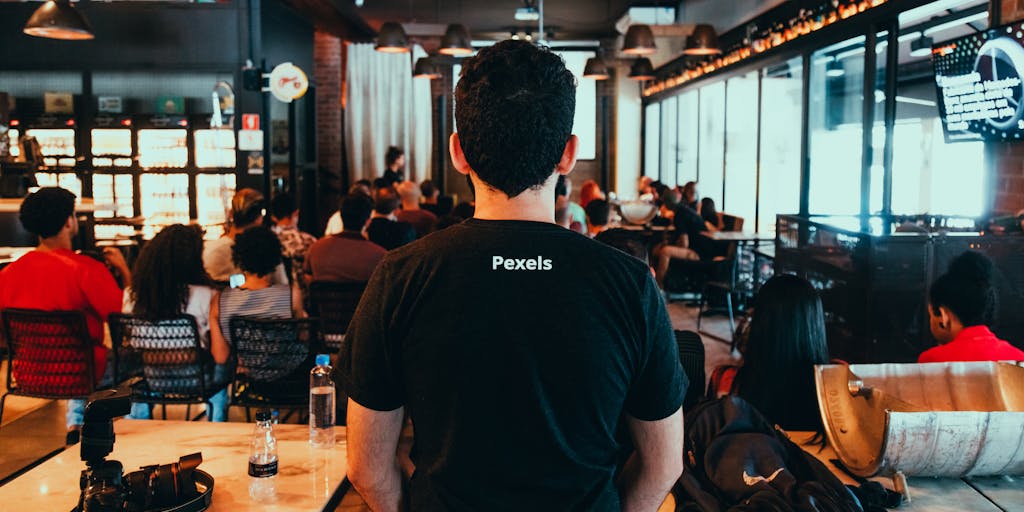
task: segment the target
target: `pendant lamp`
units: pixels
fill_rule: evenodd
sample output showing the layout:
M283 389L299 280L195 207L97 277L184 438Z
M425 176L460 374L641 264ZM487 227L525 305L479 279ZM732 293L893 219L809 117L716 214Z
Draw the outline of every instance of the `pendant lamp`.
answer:
M624 37L622 52L628 55L632 55L645 56L653 54L656 50L656 46L653 34L649 25L637 24L629 27Z
M375 50L386 53L409 53L408 40L405 31L399 23L393 22L387 22L382 25L378 38L377 44Z
M71 5L69 0L49 0L37 9L24 26L23 31L27 35L45 38L64 40L90 40L95 38L90 23Z
M450 24L441 40L439 53L452 56L466 56L473 52L471 41L468 29L463 24Z

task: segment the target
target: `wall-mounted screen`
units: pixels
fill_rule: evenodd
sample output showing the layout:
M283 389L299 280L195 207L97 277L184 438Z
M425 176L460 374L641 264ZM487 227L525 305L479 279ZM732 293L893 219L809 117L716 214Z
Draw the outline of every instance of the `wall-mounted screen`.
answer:
M939 98L940 113L947 143L984 140L1001 141L1019 140L1024 138L1024 85L1021 80L1024 73L1024 22L1009 25L934 45L932 55Z

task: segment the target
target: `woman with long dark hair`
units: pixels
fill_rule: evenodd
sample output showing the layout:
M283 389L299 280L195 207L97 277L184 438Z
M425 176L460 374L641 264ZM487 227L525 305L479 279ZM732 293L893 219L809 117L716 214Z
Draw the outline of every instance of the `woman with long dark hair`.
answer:
M789 430L808 431L821 431L821 421L815 386L814 365L828 363L829 359L822 306L818 294L807 280L791 275L778 275L766 282L757 295L742 364L739 368L716 369L712 378L712 386L744 398L773 422Z
M1024 352L1007 342L996 337L988 327L994 320L997 301L996 291L992 285L993 264L987 257L977 252L967 251L953 260L948 271L933 283L929 292L929 302L930 330L939 345L924 352L919 356L918 363L930 362L1024 360Z
M204 268L202 260L203 240L199 228L177 224L166 227L144 246L135 264L131 284L125 291L122 311L155 322L170 319L183 314L191 315L195 318L202 346L211 352L211 356L215 363L214 372L226 372L222 365L226 363L230 351L227 346L213 346L210 334L210 315L211 303L215 295L211 280ZM225 390L211 398L214 410L209 413L213 421L226 421L227 396ZM132 417L139 419L150 417L148 407L143 404L133 404Z

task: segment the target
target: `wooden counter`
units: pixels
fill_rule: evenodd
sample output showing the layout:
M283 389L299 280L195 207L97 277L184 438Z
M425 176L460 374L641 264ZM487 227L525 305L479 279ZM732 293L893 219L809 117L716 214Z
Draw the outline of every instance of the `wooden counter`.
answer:
M249 497L247 467L253 424L138 420L123 419L115 422L116 441L113 453L107 458L122 461L125 472L136 471L140 466L176 462L181 456L202 451L203 461L199 468L213 476L215 483L210 511L244 511L253 510L288 512L334 510L343 493L339 491L347 469L345 427L335 427L338 442L332 449L315 449L308 444L308 425L275 425L278 442L279 470L276 480L277 500L271 504L253 502ZM80 459L80 446L75 445L17 478L0 488L0 509L15 511L71 510L79 498L79 475L85 464Z

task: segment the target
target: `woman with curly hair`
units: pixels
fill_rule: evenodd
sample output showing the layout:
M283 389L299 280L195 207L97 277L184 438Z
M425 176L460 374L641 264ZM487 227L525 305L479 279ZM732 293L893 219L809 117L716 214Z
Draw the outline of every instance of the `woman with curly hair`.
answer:
M215 378L226 377L227 368L222 365L227 363L230 351L223 341L211 341L210 328L210 313L212 300L215 295L211 280L204 268L202 260L203 242L200 230L195 227L178 224L165 227L143 248L135 264L130 287L125 290L122 311L152 322L158 322L186 314L194 317L198 328L200 341L204 349L208 350L215 365L212 370ZM226 421L227 396L225 390L211 398L213 409L210 413L212 421ZM133 404L132 417L138 419L148 419L150 415L148 404Z
M211 336L215 345L221 345L226 348L233 346L230 337L230 319L236 316L242 316L269 319L284 319L304 316L301 297L297 286L274 283L273 278L276 267L282 263L282 248L278 238L268 227L256 226L237 234L232 251L234 263L242 272L245 280L236 287L223 290L213 301L211 308Z

